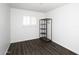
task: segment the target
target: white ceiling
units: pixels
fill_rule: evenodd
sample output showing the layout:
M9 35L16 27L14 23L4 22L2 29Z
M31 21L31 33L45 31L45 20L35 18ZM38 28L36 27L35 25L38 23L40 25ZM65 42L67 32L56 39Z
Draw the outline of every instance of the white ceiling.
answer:
M65 5L67 3L10 3L10 5L9 3L10 7L23 9L36 11L43 12L47 12L58 7Z

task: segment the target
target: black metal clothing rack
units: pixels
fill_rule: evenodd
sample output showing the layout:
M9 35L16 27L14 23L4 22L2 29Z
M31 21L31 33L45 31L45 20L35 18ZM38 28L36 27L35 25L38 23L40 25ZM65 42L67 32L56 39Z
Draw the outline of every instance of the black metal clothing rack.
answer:
M45 41L48 42L52 40L52 19L50 18L46 18L44 19L40 19L39 24L39 35L40 39ZM50 24L51 28L51 34L50 32L51 36L51 39L50 39L46 36L48 36L48 25L47 27L49 19L51 22L51 26Z

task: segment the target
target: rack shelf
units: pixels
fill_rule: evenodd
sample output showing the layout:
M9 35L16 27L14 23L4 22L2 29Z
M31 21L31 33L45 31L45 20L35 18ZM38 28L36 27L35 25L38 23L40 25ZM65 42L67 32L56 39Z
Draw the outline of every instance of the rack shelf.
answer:
M41 34L48 34L43 32L42 32Z
M43 25L47 25L45 24L40 24Z
M52 19L48 18L44 18L46 19L40 19L39 24L39 30L40 34L39 35L40 39L47 41L49 41L51 40L48 40L47 36L48 34L48 28L47 24L48 26L48 21L51 20L51 25L52 23ZM52 41L52 34L51 35L51 39ZM50 32L52 33L52 31ZM52 26L51 27L52 29Z
M46 30L46 28L39 28L42 30Z

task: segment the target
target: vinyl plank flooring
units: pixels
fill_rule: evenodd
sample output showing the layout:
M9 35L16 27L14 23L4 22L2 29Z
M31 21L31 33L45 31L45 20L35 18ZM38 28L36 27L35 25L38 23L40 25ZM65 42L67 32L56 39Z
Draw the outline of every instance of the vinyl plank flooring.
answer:
M77 54L61 46L56 43L51 41L52 42L45 42L39 39L33 39L35 40L24 41L22 42L12 43L9 48L6 54L7 55L77 55Z

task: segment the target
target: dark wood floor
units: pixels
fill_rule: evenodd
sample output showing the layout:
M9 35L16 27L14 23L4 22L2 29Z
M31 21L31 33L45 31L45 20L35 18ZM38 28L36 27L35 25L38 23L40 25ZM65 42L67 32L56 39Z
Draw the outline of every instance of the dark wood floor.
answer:
M41 40L37 39L33 40L25 41L24 42L12 43L9 48L6 54L9 55L76 55L76 54L61 46L53 42L45 42Z

